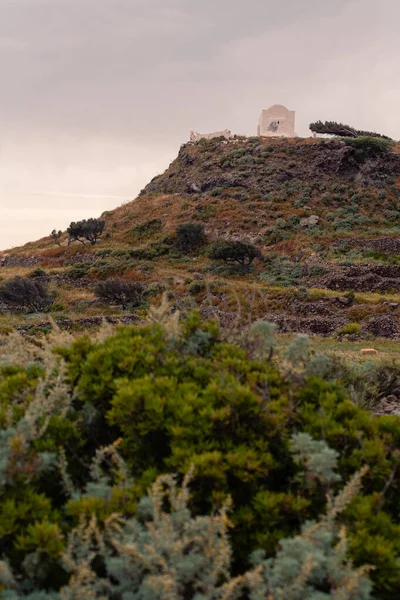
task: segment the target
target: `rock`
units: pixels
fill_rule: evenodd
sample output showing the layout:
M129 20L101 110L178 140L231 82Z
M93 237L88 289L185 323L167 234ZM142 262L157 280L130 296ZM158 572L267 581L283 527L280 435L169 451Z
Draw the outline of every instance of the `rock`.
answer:
M195 273L193 273L193 278L196 280L204 280L204 275L200 274L202 273L197 272Z
M318 223L320 219L317 215L310 215L310 217L307 217L300 219L300 226L305 227L309 227L316 226Z
M353 301L351 298L345 297L337 297L335 300L339 303L344 306L349 306L351 305Z
M196 193L201 193L202 189L202 187L201 186L197 184L192 182L188 186L189 191Z

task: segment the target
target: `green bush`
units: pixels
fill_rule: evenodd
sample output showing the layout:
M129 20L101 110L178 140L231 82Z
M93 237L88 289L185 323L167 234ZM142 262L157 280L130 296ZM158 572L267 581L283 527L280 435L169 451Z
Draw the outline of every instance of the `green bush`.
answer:
M124 281L117 278L110 278L102 282L99 282L95 287L94 291L96 296L104 302L121 304L122 308L126 309L128 305L135 307L140 306L146 288L143 283L135 281Z
M194 223L186 223L178 226L176 230L176 245L179 250L183 252L188 253L195 251L206 243L206 237L203 225Z
M31 278L24 278L16 277L5 282L0 288L0 299L5 303L7 307L20 309L25 307L30 312L41 312L49 310L54 300L54 296L50 295L45 285Z
M255 335L242 337L241 345L223 340L216 322L203 323L195 312L179 325L172 309L151 309L153 325L117 328L113 334L95 340L86 335L53 351L30 346L22 366L21 347L13 365L9 363L15 338L1 340L5 363L0 363L0 413L2 428L0 438L0 529L2 552L19 582L25 579L27 566L31 577L25 589L57 589L65 584L65 572L55 567L69 531L95 517L101 533L116 511L128 520L137 514L137 501L160 474L173 473L180 478L193 466L192 497L188 506L196 517L220 509L231 496L233 570L236 574L248 568L252 551L262 549L266 560L275 556L281 539L298 535L305 521L318 519L328 506L326 496L336 494L367 463L370 467L363 479L363 487L337 517L338 528L347 527L349 554L356 566L369 563L377 568L371 574L377 599L388 600L400 594L400 419L393 417L377 417L351 403L339 382L322 378L330 367L322 357L313 356L306 338L297 338L277 361L271 362L270 327L258 326ZM320 539L320 557L335 545L334 538L324 532ZM104 447L116 443L128 467L114 453L104 456ZM290 556L295 547L313 550L298 540L280 548ZM326 562L321 562L325 593L329 594ZM115 467L115 481L109 485L107 475ZM105 472L98 466L98 456L104 457ZM102 562L88 565L102 570ZM57 357L66 360L66 369Z
M218 241L213 243L210 247L208 253L210 258L215 259L222 260L226 262L237 262L242 268L250 266L256 258L261 258L262 255L260 249L252 244L238 241L231 241L227 240L225 241Z
M360 335L361 331L360 325L357 323L347 323L344 327L336 331L336 335L338 336L349 335Z

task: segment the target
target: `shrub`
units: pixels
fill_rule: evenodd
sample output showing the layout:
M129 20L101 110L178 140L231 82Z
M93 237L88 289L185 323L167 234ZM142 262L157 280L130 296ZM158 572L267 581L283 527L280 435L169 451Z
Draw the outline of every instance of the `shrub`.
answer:
M162 223L161 219L157 218L152 219L148 220L141 224L137 225L129 231L135 234L137 238L142 239L147 237L151 237L153 234L158 232L162 230Z
M102 300L111 303L120 303L125 310L128 304L134 307L138 306L141 304L145 290L145 286L143 283L131 281L124 281L117 278L109 278L103 282L99 282L95 287L95 295Z
M356 157L362 162L370 158L384 154L389 152L391 148L392 144L391 140L373 137L358 137L354 139L348 140L345 143L355 149L356 153Z
M356 566L371 564L376 598L388 600L399 596L400 518L400 420L395 417L378 417L354 406L337 380L342 371L332 365L332 380L326 379L327 362L314 355L306 337L298 337L281 356L270 361L272 328L264 323L252 328L250 344L244 333L240 345L226 342L214 322L203 323L197 313L180 322L172 307L149 308L150 326L120 327L109 336L102 332L98 340L85 336L54 351L22 343L13 336L1 340L0 385L0 533L3 555L15 573L14 584L28 590L55 590L66 584L65 573L56 569L59 537L73 531L70 540L82 541L78 531L86 532L90 547L72 542L69 565L80 563L105 579L111 564L121 567L119 551L102 561L96 545L119 512L122 520L148 522L154 514L150 502L136 503L158 476L173 472L179 481L193 464L192 496L187 504L197 523L212 510L219 511L232 496L231 533L233 575L245 572L255 549L266 553L256 561L264 578L258 595L282 588L289 599L290 588L299 599L312 592L294 587L306 582L321 598L333 596L340 584L335 575L348 567L342 583L356 584L345 556L345 537L329 527L333 519L324 518L322 527L303 525L308 520L316 521L325 510L336 515L338 529L347 528L348 553ZM183 523L174 515L175 503L162 504L163 517L145 530L158 531L157 524L165 524L172 537ZM186 547L184 565L177 561L175 573L200 574L196 544ZM363 484L345 509L349 480L367 464L371 466L363 478ZM123 527L113 540L137 543ZM117 444L124 460L102 447ZM131 582L136 573L128 562L125 581ZM165 565L170 565L171 544L164 546ZM332 513L331 500L338 492L340 501ZM121 584L114 570L109 584ZM71 577L76 584L91 578ZM361 591L346 598L364 598ZM301 535L290 542L281 544L281 540ZM100 469L98 457L104 457L104 468ZM365 377L359 375L357 391ZM123 591L114 588L114 599ZM61 462L61 474L54 466ZM368 381L377 379L375 371Z
M210 246L208 254L209 254L210 258L220 260L227 262L236 262L243 268L252 264L255 259L262 257L261 250L252 244L238 241L219 241L214 243Z
M104 230L105 224L105 220L90 218L90 219L77 222L71 222L70 226L67 228L68 238L68 246L73 241L79 241L84 244L87 239L93 246L99 239Z
M361 331L360 325L357 323L347 323L344 327L336 331L336 335L338 336L349 335L360 335Z
M296 286L300 284L302 275L302 269L301 264L291 261L289 257L283 255L278 257L276 254L271 254L264 257L264 262L267 266L267 270L261 273L259 277L260 281L266 281L270 283L270 285L278 285L284 287Z
M80 279L86 276L93 265L90 263L75 263L66 273L66 275L72 279Z
M199 224L191 223L186 223L178 226L176 230L176 244L178 249L184 252L188 253L193 251L204 245L207 241L203 225Z
M26 308L31 312L40 312L47 311L53 303L54 299L48 292L46 287L41 283L28 278L22 278L16 277L3 284L0 289L0 298L8 307Z
M43 277L47 275L46 271L39 267L37 267L27 275L30 279L31 278Z

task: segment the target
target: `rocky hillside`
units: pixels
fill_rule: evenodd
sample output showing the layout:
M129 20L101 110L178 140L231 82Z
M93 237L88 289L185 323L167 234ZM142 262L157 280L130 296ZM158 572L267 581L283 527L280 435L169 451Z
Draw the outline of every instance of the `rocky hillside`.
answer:
M251 320L262 318L275 321L283 332L295 330L325 336L334 335L351 339L371 339L377 336L400 338L400 262L398 255L400 244L400 156L398 145L361 138L355 140L236 138L230 141L218 139L183 145L176 159L164 173L154 178L135 200L103 215L106 225L102 240L96 245L66 244L66 233L62 238L60 248L47 238L3 254L1 272L3 282L13 277L31 275L36 269L36 277L57 292L55 317L73 322L104 313L114 320L128 316L116 304L106 305L95 298L93 291L97 282L112 277L142 282L146 289L146 303L157 302L164 289L182 311L198 305L205 316L217 315L225 325L243 326ZM262 256L245 269L210 258L209 243L223 239L252 243L261 250ZM176 246L176 228L182 223L197 223L204 227L208 242L194 251L186 252ZM140 318L141 310L132 312L132 318ZM3 313L9 315L9 307L3 306Z

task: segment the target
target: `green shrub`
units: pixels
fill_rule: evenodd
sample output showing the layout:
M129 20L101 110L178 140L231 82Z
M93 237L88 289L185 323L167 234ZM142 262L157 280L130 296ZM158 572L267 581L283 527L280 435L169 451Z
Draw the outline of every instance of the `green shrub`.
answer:
M336 379L341 372L313 353L305 336L296 339L278 360L269 362L271 327L259 326L238 345L222 340L216 322L203 323L195 313L179 324L173 308L150 309L151 326L117 328L113 334L95 339L85 336L53 352L29 345L24 365L0 363L0 404L3 429L0 435L0 517L2 553L26 589L57 589L65 584L62 573L56 571L54 553L61 552L56 540L77 526L88 532L86 525L93 518L102 533L118 511L125 520L137 516L137 501L160 474L173 473L180 478L193 466L192 497L188 506L196 517L220 509L231 496L233 573L247 569L253 550L264 550L262 564L275 556L281 539L297 536L306 520L317 520L327 507L326 496L337 494L366 463L371 466L363 478L363 487L337 517L337 527L347 527L349 554L357 566L371 563L375 597L385 600L399 596L400 518L400 420L395 417L378 417L354 405ZM289 579L301 565L294 558L295 547L300 548L297 557L311 555L320 561L324 593L330 593L333 577L332 564L337 535L323 530L318 538L306 527L307 534L278 550L277 560L290 560ZM15 342L13 337L2 339L2 353L9 362ZM117 444L127 466L113 453L105 457L103 445ZM91 462L103 455L105 471ZM102 561L88 565L102 572ZM110 484L108 475L115 466L116 475ZM65 358L67 372L56 357ZM41 556L41 569L33 559ZM54 467L61 462L63 475ZM27 564L31 573L25 581ZM21 347L15 360L21 361ZM333 369L330 380L325 374Z
M30 312L41 312L49 310L55 298L49 294L46 287L41 283L29 278L24 278L17 277L7 281L0 288L0 299L10 308L18 308L16 309L26 308Z
M204 245L207 241L203 225L194 223L186 223L178 226L176 230L176 245L179 250L186 253L192 252Z
M148 220L141 224L136 225L135 227L128 231L134 233L137 238L141 239L149 237L162 230L162 220L158 218L155 218Z
M126 309L128 305L135 307L140 306L146 288L144 284L140 282L130 281L124 281L117 278L110 278L102 282L99 282L95 287L94 291L96 296L103 301L110 303L114 303L121 304L123 309Z
M261 258L262 255L260 249L252 244L238 241L228 241L222 241L214 242L210 247L208 253L210 258L221 260L228 262L236 262L243 268L252 264L253 261L257 258Z
M360 325L357 323L347 323L344 327L336 331L336 335L338 336L349 335L360 335L361 331Z
M67 277L69 277L73 279L80 279L86 276L91 268L92 267L91 263L77 263L70 267L70 268L66 273Z

